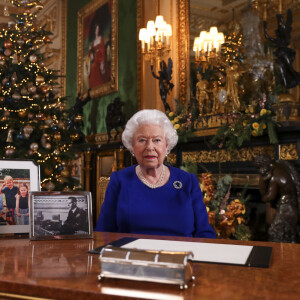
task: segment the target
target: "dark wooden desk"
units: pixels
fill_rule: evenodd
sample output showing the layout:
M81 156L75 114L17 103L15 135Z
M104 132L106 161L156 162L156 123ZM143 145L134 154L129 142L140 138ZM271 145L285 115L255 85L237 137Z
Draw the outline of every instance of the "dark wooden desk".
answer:
M161 299L244 299L300 299L300 244L284 244L260 242L247 242L185 238L176 238L177 240L258 245L267 245L273 247L273 251L270 268L266 269L214 264L194 263L194 274L196 278L195 282L186 290L181 291L178 286L154 283L107 279L102 282L97 281L97 276L100 272L99 260L97 255L91 255L86 252L94 248L125 236L132 236L146 238L168 239L168 237L158 237L138 235L107 233L94 233L94 239L74 240L32 241L25 239L0 239L0 299L18 298L18 294L29 296L21 299L33 299L30 297L37 297L49 299L113 299L118 298Z

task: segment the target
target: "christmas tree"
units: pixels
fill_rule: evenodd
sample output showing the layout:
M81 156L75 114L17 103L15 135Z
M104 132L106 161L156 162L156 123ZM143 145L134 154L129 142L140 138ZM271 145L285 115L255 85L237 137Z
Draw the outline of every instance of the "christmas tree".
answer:
M40 165L41 175L41 185L43 190L69 190L78 188L78 182L69 176L68 163L74 156L73 146L80 137L80 126L74 126L74 119L70 119L65 104L66 98L60 96L60 88L58 83L59 71L48 69L45 64L45 59L41 51L41 47L51 42L51 32L46 31L45 28L37 25L37 12L43 8L41 1L19 0L10 0L18 9L18 13L14 16L15 22L10 21L7 28L0 30L0 139L1 143L0 154L1 159L32 159ZM77 115L77 120L81 121Z

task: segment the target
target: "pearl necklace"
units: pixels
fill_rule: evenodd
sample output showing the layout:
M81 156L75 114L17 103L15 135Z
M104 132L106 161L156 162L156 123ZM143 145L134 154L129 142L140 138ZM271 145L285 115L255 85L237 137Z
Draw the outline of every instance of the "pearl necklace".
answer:
M162 183L164 179L165 173L165 168L163 164L162 167L162 171L160 175L159 179L156 184L152 184L147 181L142 172L140 165L138 165L137 168L137 174L140 180L147 186L152 189L154 189L160 186L161 186Z

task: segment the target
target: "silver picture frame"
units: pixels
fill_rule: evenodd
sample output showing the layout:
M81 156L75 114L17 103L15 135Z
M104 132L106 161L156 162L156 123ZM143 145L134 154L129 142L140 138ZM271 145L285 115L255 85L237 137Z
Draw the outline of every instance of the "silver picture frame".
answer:
M29 193L32 191L40 191L40 166L33 160L21 160L5 159L0 161L0 235L8 235L29 234L30 229L29 202ZM28 190L21 198L20 190ZM5 182L11 181L10 186L5 183ZM8 188L10 192L7 192Z
M92 200L91 193L86 191L66 192L53 191L49 192L34 192L30 193L30 199L29 203L30 209L30 240L68 239L92 238L93 234L92 221Z

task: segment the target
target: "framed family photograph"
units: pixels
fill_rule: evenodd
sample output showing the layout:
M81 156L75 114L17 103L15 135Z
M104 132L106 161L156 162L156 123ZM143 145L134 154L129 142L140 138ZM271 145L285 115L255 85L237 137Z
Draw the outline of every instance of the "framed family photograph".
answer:
M86 191L70 192L65 192L53 191L51 192L34 192L30 193L30 230L30 239L34 240L57 239L65 239L88 238L92 238L92 210L91 193Z
M91 98L99 97L117 91L118 87L118 11L118 0L94 0L82 8L78 13L78 21L77 74L77 90L78 94L83 95L90 91Z
M38 165L32 160L0 160L0 234L29 234L30 229L29 214L29 193L32 191L40 191L40 170Z

